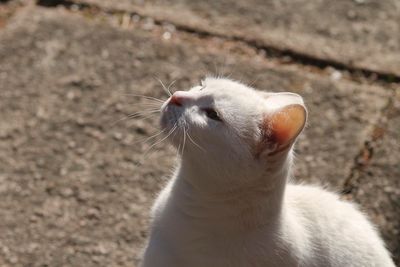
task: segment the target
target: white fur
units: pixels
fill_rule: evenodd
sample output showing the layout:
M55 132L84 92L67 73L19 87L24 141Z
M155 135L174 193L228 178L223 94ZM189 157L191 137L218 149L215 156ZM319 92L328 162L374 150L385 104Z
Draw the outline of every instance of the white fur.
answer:
M202 86L196 86L189 91L175 93L184 100L182 106L174 106L167 101L162 108L163 112L161 122L163 128L170 130L176 125L178 129L168 137L172 144L181 150L181 161L169 183L163 190L153 206L151 232L142 263L142 267L183 267L296 266L395 266L373 226L352 204L339 200L338 196L316 187L288 184L292 162L291 146L281 153L271 156L264 153L256 158L253 152L261 137L260 124L265 117L288 105L303 103L300 97L294 94L276 94L260 92L239 83L225 79L207 78ZM207 117L203 108L216 108L223 122L216 121Z

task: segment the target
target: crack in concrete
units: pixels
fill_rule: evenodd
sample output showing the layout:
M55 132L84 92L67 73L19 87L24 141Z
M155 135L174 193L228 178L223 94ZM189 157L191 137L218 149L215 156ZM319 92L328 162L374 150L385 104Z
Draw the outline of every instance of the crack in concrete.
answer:
M350 174L346 179L343 184L341 193L345 195L352 194L356 186L355 185L357 180L358 182L360 175L360 174L369 164L373 156L373 154L374 150L370 140L365 140L363 146L360 151L354 159L354 162L350 172Z
M345 195L351 195L357 187L356 185L359 183L361 174L369 165L374 155L374 149L378 140L382 138L385 134L386 130L385 130L388 126L388 115L393 107L393 95L389 97L387 105L381 110L380 115L376 122L372 125L372 129L369 131L368 136L360 150L358 154L355 156L353 165L348 176L343 183L342 189L341 193Z
M71 6L76 6L80 8L81 9L93 7L95 6L87 4L72 1L68 0L37 0L37 5L45 7L52 7L63 6L67 8L71 8Z
M339 61L317 57L304 53L288 49L284 49L271 45L264 44L257 40L243 37L227 35L204 30L181 24L178 25L166 20L156 19L136 11L127 11L112 9L106 9L93 4L89 4L77 1L69 0L37 0L37 5L49 8L60 6L63 6L67 9L76 9L80 11L89 10L95 15L101 12L110 15L121 15L138 16L142 18L147 18L152 19L155 25L160 26L167 24L174 26L176 30L203 37L218 38L229 41L239 42L257 50L263 51L270 58L287 59L296 64L315 67L319 69L324 69L330 67L340 71L346 71L351 75L353 80L359 80L363 78L371 79L375 81L386 83L400 83L400 76L393 73L375 71L365 68L354 67Z

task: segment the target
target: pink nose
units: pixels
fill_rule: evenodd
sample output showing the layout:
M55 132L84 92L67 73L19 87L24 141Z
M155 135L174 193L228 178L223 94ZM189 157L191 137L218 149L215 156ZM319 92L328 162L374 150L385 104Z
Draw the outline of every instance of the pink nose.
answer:
M173 95L172 95L170 99L169 104L178 106L182 106L182 101L183 101L182 97L178 96L175 94Z
M183 91L176 91L171 97L169 101L169 104L178 106L182 106L186 100L188 100L190 97L187 92Z

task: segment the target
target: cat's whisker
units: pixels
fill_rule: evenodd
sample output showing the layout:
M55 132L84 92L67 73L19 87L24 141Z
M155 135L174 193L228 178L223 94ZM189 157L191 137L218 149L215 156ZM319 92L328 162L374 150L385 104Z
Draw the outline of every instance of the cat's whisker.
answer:
M148 100L152 100L160 103L164 103L165 101L161 99L153 97L141 95L134 94L128 93L127 94L123 94L121 95L136 97L140 97Z
M182 127L183 131L183 143L181 155L183 156L186 143L186 130L185 125Z
M221 72L221 77L225 77L226 75L225 76L226 68L228 67L227 63L227 59L225 56L222 63Z
M158 102L152 101L150 102L146 102L134 103L133 106L138 107L156 107L160 108L162 105Z
M200 78L200 82L203 78L210 77L212 74L209 70L209 69L202 65L200 66L201 68L201 70L203 74L201 76L202 78Z
M180 151L182 143L180 140L179 143L177 150L178 156L180 155ZM173 137L174 137L179 134L179 131L176 131L176 132Z
M126 115L125 117L119 119L114 122L112 122L110 126L114 126L118 123L122 121L128 120L129 119L133 119L139 117L144 117L144 115L152 115L156 113L160 112L160 109L151 109L153 110L148 110L140 112L138 112Z
M139 118L143 121L150 119L154 119L156 115L158 118L157 114L153 113L155 114L151 114L147 116L142 116ZM128 126L126 127L129 129L130 129L135 126L135 124L136 120L134 119L130 119L128 122ZM147 125L153 129L157 129L158 131L158 127L154 126L156 125L151 124ZM131 123L129 123L129 122L133 122Z
M180 154L179 150L180 151L181 144L180 142L177 149L178 157Z
M249 87L253 87L255 83L259 80L259 77L256 77L250 84L249 82Z
M159 115L156 113L151 113L153 114L143 115L139 115L133 118L129 118L129 122L135 122L137 118L141 118L139 119L143 121L150 119L153 119ZM129 128L135 124L129 124L128 126Z
M217 64L217 62L215 61L213 61L214 69L215 74L218 79L219 76L219 70Z
M160 110L158 109L154 109L152 110L148 110L134 113L127 115L127 118L131 119L145 115L148 115L160 112Z
M144 113L156 111L161 112L161 108L157 106L158 107L154 106L149 106L147 107L140 108L135 110L138 110L131 114L140 113ZM130 115L129 113L128 115Z
M204 152L206 152L206 150L193 140L193 139L189 133L188 131L187 133L188 139L196 146Z
M145 143L159 136L164 133L165 133L166 129L164 129L155 134L149 137L144 138L133 143L133 145L140 143Z
M136 110L141 111L139 110L157 109L161 109L162 105L160 102L157 102L152 100L148 102L143 102L129 103L129 106L134 108ZM147 99L144 100L148 101Z
M174 132L177 127L176 124L174 126L169 132L166 136L161 139L157 141L148 148L143 155L144 156L146 156L151 149L157 145L161 143L165 140Z
M167 89L171 94L171 92L170 88L175 84L176 80L174 80L168 85Z
M162 79L160 79L156 76L153 77L161 84L161 85L164 91L170 96L172 96L172 94L169 90L169 86L168 89L161 80Z

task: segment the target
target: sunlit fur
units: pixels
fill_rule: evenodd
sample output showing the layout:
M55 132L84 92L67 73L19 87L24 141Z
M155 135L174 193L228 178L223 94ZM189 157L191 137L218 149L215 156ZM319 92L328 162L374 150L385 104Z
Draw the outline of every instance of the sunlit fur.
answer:
M150 235L143 257L142 267L178 267L311 266L395 266L374 228L352 204L339 200L338 196L316 187L288 184L292 162L292 139L287 148L277 154L267 154L268 150L277 147L267 142L261 154L257 156L255 152L263 137L260 127L264 119L281 108L293 104L304 106L301 96L293 94L274 94L257 91L240 83L226 79L207 78L202 85L196 86L186 92L178 92L184 99L182 106L172 105L167 100L162 107L161 126L171 133L167 139L180 151L180 162L168 184L159 195L153 207ZM203 108L215 108L223 122L207 118Z

